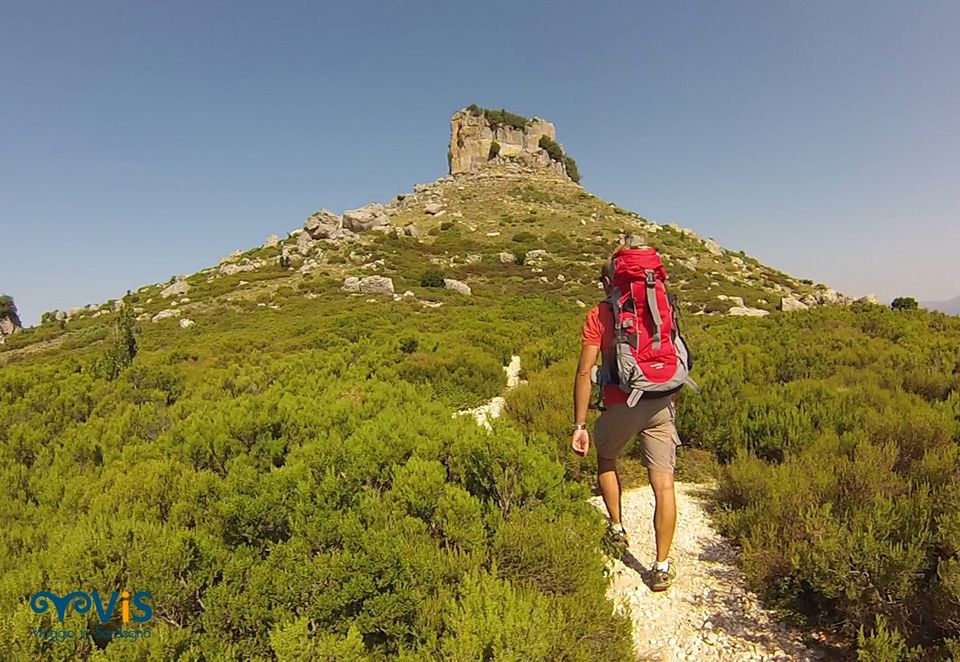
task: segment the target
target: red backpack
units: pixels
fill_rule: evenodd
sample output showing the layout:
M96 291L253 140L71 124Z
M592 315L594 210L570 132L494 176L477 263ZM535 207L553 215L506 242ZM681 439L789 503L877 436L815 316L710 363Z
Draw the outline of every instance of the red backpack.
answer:
M613 268L611 289L606 301L612 308L614 324L613 355L605 358L596 378L601 387L612 384L617 385L628 394L627 405L632 407L645 394L667 395L678 391L686 384L698 390L689 373L693 365L693 360L679 332L676 301L667 293L665 282L668 277L657 251L651 248L621 248L615 252L611 260Z

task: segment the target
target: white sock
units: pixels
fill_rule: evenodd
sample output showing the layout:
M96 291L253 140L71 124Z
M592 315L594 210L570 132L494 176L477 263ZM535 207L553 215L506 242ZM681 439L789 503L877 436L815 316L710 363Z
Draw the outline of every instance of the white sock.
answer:
M622 522L618 523L613 523L611 520L610 525L610 527L614 530L626 533L626 530Z
M654 570L661 571L665 572L669 570L669 560L662 561L664 562L656 561L655 563Z

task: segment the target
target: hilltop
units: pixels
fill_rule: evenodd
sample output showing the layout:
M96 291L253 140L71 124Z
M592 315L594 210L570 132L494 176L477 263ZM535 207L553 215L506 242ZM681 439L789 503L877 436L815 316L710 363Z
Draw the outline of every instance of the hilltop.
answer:
M589 193L567 176L563 157L554 160L539 143L544 136L553 142L557 132L551 123L499 111L493 125L482 110L463 109L451 119L452 174L385 201L338 214L322 208L293 231L271 235L263 245L230 255L196 274L174 276L167 282L138 287L128 298L141 322L189 325L226 310L247 311L251 303L273 310L291 296L350 296L382 294L399 298L401 293L422 305L443 304L447 299L433 288L422 287L423 272L438 269L453 286L483 297L538 292L575 305L592 305L597 298L596 271L623 234L641 234L660 251L671 277L671 289L690 313L762 316L776 310L793 311L826 304L849 304L850 299L830 288L793 278L740 251L728 249L688 228L659 224ZM8 343L0 361L12 359L11 350L36 352L82 334L99 341L92 329L118 304L115 300L44 314L41 327L26 330ZM501 151L479 162L475 156L497 138ZM478 129L475 138L465 137L465 125Z

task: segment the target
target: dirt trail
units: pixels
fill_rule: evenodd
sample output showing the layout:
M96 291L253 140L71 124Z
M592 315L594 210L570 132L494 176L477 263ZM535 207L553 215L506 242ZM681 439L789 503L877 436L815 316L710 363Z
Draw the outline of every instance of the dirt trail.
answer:
M622 497L623 521L630 535L631 551L621 560L608 560L613 579L609 594L618 608L629 610L633 621L635 647L640 659L663 661L722 661L775 660L804 662L825 659L822 655L806 647L799 633L780 623L773 614L761 606L756 596L746 588L744 577L736 566L736 551L711 525L705 507L711 485L676 483L678 522L671 558L679 573L672 588L663 593L652 593L644 582L654 558L652 518L654 497L648 488L627 490ZM600 497L594 497L590 502L605 513Z

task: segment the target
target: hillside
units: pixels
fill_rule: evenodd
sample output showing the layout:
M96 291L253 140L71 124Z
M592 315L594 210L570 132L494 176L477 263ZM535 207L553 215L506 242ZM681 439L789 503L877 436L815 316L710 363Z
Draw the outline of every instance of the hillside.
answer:
M541 143L519 138L528 155L501 156L387 201L338 214L321 209L299 228L199 272L138 288L116 301L48 314L41 325L12 334L0 349L0 578L0 648L16 659L193 659L480 659L623 660L632 655L631 620L610 602L600 542L604 524L588 501L596 457L579 458L567 451L571 383L585 308L598 301L597 272L623 233L641 234L664 254L673 293L679 294L703 392L680 400L681 480L717 479L715 526L736 545L749 587L801 627L827 627L840 643L836 655L897 651L922 645L930 659L945 659L960 620L960 350L960 323L945 316L851 302L831 289L795 279L681 228L660 225L587 193L558 166L539 167ZM95 614L37 615L27 607L35 591L149 590L154 608L150 638L136 641L80 638L59 642L35 633L96 626ZM503 395L505 413L487 430L458 413ZM625 480L635 483L636 463L627 460ZM123 631L116 617L102 625L109 632ZM504 368L516 387L504 393Z
M540 293L577 306L576 301L593 304L597 298L596 275L600 264L623 233L641 234L661 252L672 280L671 287L691 313L725 313L761 315L779 308L785 298L789 309L846 301L830 288L800 282L740 252L728 251L688 229L654 223L592 195L565 177L526 166L509 163L428 183L385 204L375 203L342 217L323 210L307 220L318 239L300 227L286 237L222 259L217 265L193 274L138 288L128 298L142 322L166 320L164 328L180 319L200 323L228 311L245 315L266 307L268 318L283 304L337 292L349 277L383 276L392 279L393 293L413 292L412 305L459 301L449 293L421 287L422 272L441 269L447 278L464 281L478 298ZM0 362L62 344L78 347L105 338L114 301L45 314L43 324L10 338L0 355ZM328 239L320 218L342 223L340 234Z

